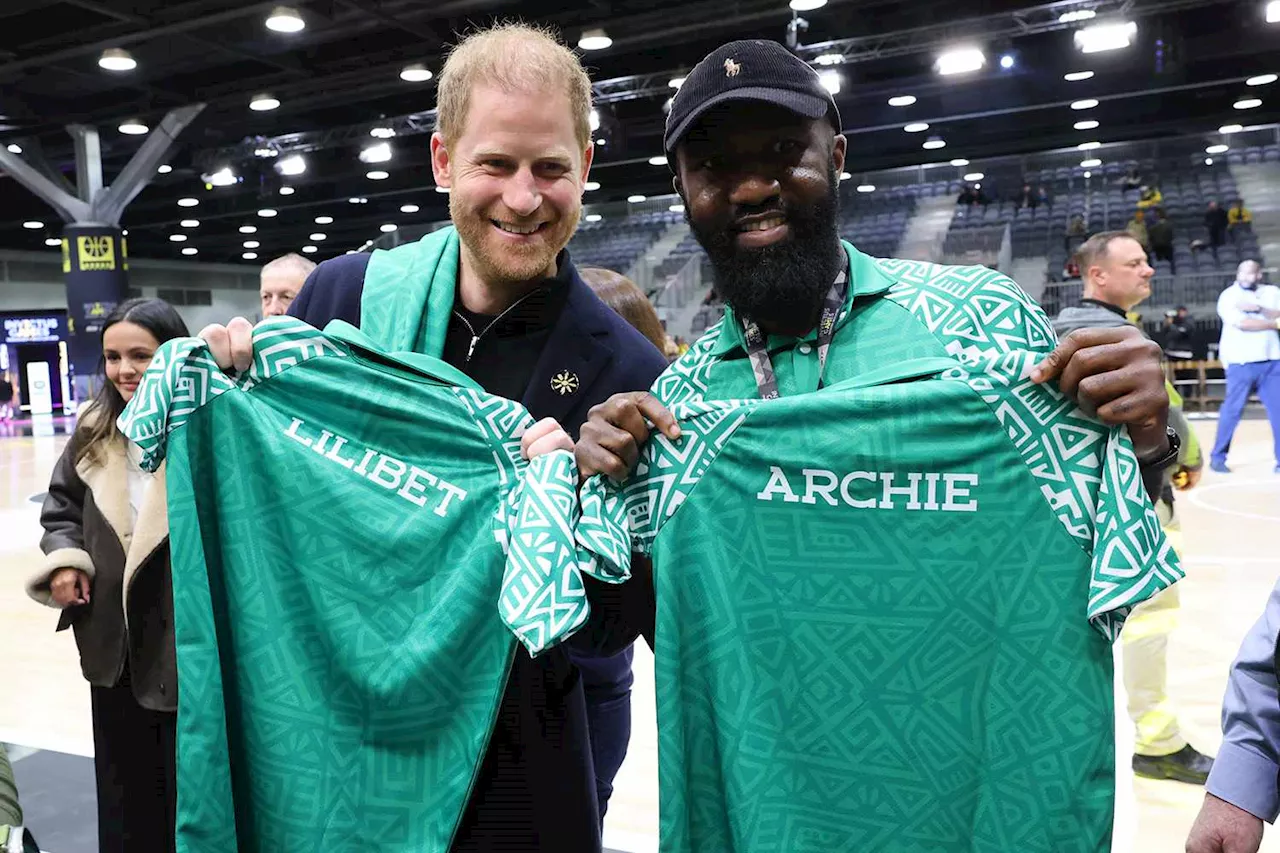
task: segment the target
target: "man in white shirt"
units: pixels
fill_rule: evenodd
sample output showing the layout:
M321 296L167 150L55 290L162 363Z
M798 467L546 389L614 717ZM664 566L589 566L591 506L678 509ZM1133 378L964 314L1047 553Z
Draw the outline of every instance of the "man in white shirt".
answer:
M1257 393L1267 411L1275 442L1276 473L1280 473L1280 329L1280 287L1261 284L1261 268L1257 261L1248 260L1239 265L1235 282L1220 295L1217 308L1223 323L1218 356L1226 368L1226 395L1221 407L1216 439L1211 456L1211 469L1220 473L1230 473L1226 460L1233 434L1250 395Z

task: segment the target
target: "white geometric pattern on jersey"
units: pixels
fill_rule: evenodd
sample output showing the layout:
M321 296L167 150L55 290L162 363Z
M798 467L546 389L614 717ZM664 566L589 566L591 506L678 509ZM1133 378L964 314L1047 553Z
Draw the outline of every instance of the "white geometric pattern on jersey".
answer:
M1047 317L1010 278L984 267L953 267L891 258L876 261L896 282L886 296L913 313L964 367L943 376L964 380L990 406L1029 469L1058 520L1094 559L1087 615L1105 635L1114 640L1134 601L1148 598L1151 589L1165 587L1182 577L1175 551L1159 533L1157 519L1145 493L1135 455L1125 427L1108 427L1090 418L1054 386L1033 384L1028 373L1057 342Z

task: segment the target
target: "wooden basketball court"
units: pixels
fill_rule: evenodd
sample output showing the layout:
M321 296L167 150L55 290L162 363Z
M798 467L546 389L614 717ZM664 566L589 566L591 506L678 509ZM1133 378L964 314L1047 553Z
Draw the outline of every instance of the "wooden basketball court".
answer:
M1241 423L1230 462L1235 472L1228 477L1207 471L1198 489L1180 500L1188 576L1182 590L1182 611L1170 653L1170 684L1185 732L1198 749L1215 754L1220 740L1219 709L1228 667L1245 632L1252 626L1280 572L1280 553L1275 546L1275 531L1280 529L1280 475L1273 474L1270 430L1265 420L1250 419ZM71 632L54 634L55 613L28 600L22 583L39 559L39 508L29 497L44 490L65 435L0 437L0 632L0 683L6 687L0 707L0 741L82 756L92 755L88 689L80 676ZM657 851L657 762L651 655L642 643L637 649L633 740L606 819L606 846L630 853ZM1127 772L1132 735L1122 711L1117 723L1119 766L1116 850L1151 853L1180 852L1204 793L1200 788L1177 783L1136 780ZM1202 443L1211 444L1217 421L1195 421ZM1262 850L1280 853L1280 831L1269 829Z

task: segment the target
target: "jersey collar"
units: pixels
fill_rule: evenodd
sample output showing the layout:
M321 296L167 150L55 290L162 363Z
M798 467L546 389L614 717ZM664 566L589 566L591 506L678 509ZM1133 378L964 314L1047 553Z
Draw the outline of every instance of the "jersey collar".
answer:
M846 295L844 308L836 324L837 330L847 323L851 315L849 309L855 299L862 297L877 297L884 294L894 283L872 258L857 250L851 243L842 240L841 243L849 260L848 275L850 285ZM737 350L745 353L746 347L742 324L732 308L726 305L721 334L712 347L712 356L723 357ZM816 328L799 338L791 338L787 336L770 335L767 344L769 351L795 342L816 340Z

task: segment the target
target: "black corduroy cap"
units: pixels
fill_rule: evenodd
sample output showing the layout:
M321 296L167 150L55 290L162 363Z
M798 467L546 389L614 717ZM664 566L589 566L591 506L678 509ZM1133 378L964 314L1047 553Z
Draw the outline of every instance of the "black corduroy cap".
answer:
M674 96L664 135L664 149L674 169L674 151L681 139L707 111L720 104L731 101L752 101L773 104L810 119L827 117L839 133L841 126L839 114L833 98L813 69L778 42L763 40L743 40L726 44L712 52L696 65Z

